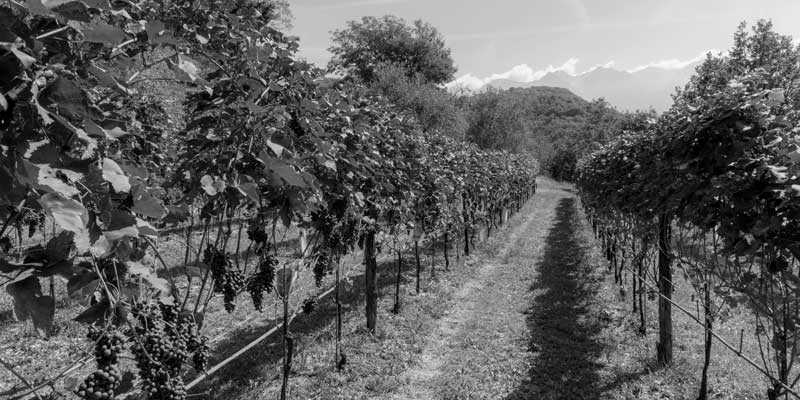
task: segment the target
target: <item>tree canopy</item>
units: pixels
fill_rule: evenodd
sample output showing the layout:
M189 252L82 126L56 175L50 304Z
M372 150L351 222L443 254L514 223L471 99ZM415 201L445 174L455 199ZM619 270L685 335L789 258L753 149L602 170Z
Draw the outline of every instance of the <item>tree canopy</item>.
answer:
M355 75L369 84L376 79L376 72L382 65L391 64L402 68L409 78L419 78L425 83L440 84L451 80L456 71L450 52L441 35L435 27L421 20L415 20L411 26L403 19L389 14L380 18L371 16L364 17L359 21L349 21L345 28L334 31L332 35L333 45L329 49L333 56L329 64L329 70Z

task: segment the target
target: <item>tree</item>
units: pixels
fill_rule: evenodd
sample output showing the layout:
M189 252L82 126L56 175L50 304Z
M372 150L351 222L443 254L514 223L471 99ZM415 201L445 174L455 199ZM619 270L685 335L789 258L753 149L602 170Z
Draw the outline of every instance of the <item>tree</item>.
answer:
M421 20L416 20L412 26L407 25L406 21L396 16L388 15L380 18L370 16L363 17L361 21L349 21L346 28L334 31L332 35L333 46L328 49L333 55L328 67L332 71L355 75L369 84L376 79L376 72L380 65L391 64L402 67L409 78L419 78L423 83L440 84L451 80L456 71L449 49L445 45L443 38L435 27Z
M413 112L421 126L426 133L438 132L457 139L463 139L467 128L467 116L465 110L457 104L457 98L442 88L422 82L419 77L413 78L406 77L404 69L395 65L381 65L375 71L376 78L372 85L372 89L385 96L400 108Z

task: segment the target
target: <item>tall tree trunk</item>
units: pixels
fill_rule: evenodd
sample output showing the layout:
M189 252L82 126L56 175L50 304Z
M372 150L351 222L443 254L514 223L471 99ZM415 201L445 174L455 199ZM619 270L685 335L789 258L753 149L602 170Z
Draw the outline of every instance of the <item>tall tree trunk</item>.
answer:
M366 313L367 327L370 332L376 333L377 307L377 301L378 297L377 290L377 264L375 252L375 232L369 232L365 240L364 245L365 279L366 278L365 288L366 296Z
M664 366L672 363L673 359L673 331L671 313L671 303L667 300L671 299L673 290L670 251L671 231L670 220L664 213L659 217L658 236L658 257L659 287L660 296L659 301L659 341L657 344L657 360L660 365Z

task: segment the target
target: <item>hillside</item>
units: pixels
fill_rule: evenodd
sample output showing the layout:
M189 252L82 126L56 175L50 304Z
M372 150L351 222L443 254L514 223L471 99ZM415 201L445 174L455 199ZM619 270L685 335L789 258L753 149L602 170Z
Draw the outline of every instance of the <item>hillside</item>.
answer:
M576 154L590 147L593 142L604 143L620 124L625 116L604 101L588 101L565 88L545 86L534 86L526 88L511 88L507 90L491 90L466 98L470 112L470 126L467 136L482 147L529 153L541 162L545 170L559 152L566 151Z
M500 79L489 82L487 86L498 89L541 87L554 87L565 88L586 99L604 98L611 104L620 110L644 110L652 108L659 112L666 110L672 103L671 95L677 87L681 87L687 83L697 64L691 64L683 68L671 69L651 67L632 72L618 70L613 68L597 68L582 74L572 75L562 71L549 72L541 78L530 82L519 82L507 79Z

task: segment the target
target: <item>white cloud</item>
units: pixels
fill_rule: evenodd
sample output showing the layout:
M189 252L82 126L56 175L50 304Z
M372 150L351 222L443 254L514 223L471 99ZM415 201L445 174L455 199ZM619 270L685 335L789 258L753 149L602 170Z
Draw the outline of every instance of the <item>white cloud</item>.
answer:
M594 71L598 69L605 68L605 69L612 68L615 66L615 61L611 60L606 63L602 64L598 64L583 72L578 75L583 75Z
M682 60L674 58L661 60L638 66L626 71L633 73L649 68L670 69L681 69L705 59L708 53L717 54L720 52L713 49L711 50L705 51L695 57L686 60Z
M495 73L485 78L481 78L468 73L445 85L447 89L452 91L463 90L477 92L493 81L503 79L522 83L526 83L538 80L549 73L558 72L563 72L569 75L576 76L586 74L601 68L615 68L615 62L611 60L603 64L598 64L582 72L577 72L578 58L570 58L559 66L548 65L545 69L535 70L526 64L519 64L502 73ZM625 70L630 73L638 72L647 68L676 69L685 68L704 59L709 52L717 56L720 52L712 49L704 52L695 57L686 60L674 59L666 59L653 62Z
M571 58L559 66L548 65L545 69L535 70L526 64L520 64L503 73L497 73L485 78L480 78L470 74L466 74L445 85L449 90L460 89L464 89L472 91L478 91L487 84L493 81L502 79L511 80L517 82L531 82L540 79L549 73L558 72L564 72L570 75L576 75L576 67L579 60L576 58Z

